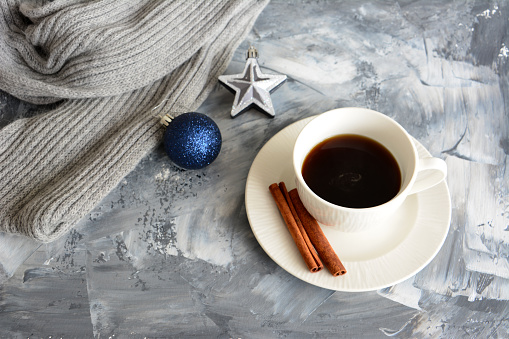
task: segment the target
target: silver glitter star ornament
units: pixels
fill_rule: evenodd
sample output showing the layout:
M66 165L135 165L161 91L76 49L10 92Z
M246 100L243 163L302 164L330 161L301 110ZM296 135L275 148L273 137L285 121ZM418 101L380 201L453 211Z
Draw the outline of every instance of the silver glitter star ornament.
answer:
M234 118L240 114L253 107L273 118L275 113L270 94L286 81L286 75L277 75L263 74L257 61L258 55L257 50L252 46L248 49L246 64L243 73L232 75L223 75L218 78L220 83L235 94L234 102L232 106L231 117Z

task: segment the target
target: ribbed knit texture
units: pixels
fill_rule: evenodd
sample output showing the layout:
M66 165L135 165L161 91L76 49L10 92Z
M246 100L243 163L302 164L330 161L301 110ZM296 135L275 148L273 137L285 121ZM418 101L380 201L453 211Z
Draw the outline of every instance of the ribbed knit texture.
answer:
M266 4L266 0L221 1L215 0L192 1L114 0L87 1L81 0L31 1L25 4L19 0L0 0L0 88L23 100L38 104L61 102L54 110L31 118L17 120L0 130L0 231L22 234L47 243L64 234L83 217L129 173L143 157L160 143L163 129L154 114L164 114L174 108L186 107L194 111L201 104L226 68L235 50L251 28L256 18Z

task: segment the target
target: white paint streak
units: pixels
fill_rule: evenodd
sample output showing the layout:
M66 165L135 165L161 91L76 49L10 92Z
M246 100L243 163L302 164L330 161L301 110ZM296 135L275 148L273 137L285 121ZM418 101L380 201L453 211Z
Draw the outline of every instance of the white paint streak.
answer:
M487 9L480 13L475 16L477 17L483 17L487 19L491 19L497 12L499 8L498 5L495 4L491 10L489 9Z
M509 55L509 49L503 42L500 51L498 55L499 58L507 58Z
M233 260L229 240L221 230L221 225L216 222L211 216L210 212L202 211L197 213L203 218L201 221L196 219L196 215L191 214L179 216L176 220L176 242L169 244L164 250L166 254L171 255L181 254L183 256L190 259L200 259L215 265L219 265L224 267L230 264Z
M339 55L331 55L323 56L318 59L309 54L309 56L295 60L283 58L273 58L270 62L270 67L276 69L280 72L286 74L294 79L303 80L307 82L325 85L344 83L353 79L356 74L356 67L352 62Z
M171 169L165 168L160 171L160 172L155 175L155 179L158 180L167 180L170 176L172 174L170 170Z
M378 291L378 294L397 302L401 304L412 308L418 310L422 310L419 303L421 296L421 290L414 286L414 278L411 278L389 288L383 289Z

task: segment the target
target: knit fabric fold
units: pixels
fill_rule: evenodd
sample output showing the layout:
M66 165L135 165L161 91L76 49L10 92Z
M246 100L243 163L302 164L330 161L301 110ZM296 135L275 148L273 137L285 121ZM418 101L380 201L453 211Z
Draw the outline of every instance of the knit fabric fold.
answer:
M72 0L40 1L0 0L0 88L18 98L35 104L60 103L55 109L31 118L17 120L0 130L0 231L22 234L44 242L52 241L64 234L83 217L131 171L143 157L160 143L163 129L153 114L163 114L175 108L184 107L194 110L203 102L227 66L235 50L248 33L268 0L218 1L198 1L104 0L94 1Z

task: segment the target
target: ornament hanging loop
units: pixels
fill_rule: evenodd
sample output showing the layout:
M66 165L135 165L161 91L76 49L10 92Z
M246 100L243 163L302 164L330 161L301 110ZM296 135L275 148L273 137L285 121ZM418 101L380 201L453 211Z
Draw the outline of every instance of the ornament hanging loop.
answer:
M174 117L168 114L161 116L160 123L166 127L168 127L170 123L171 123L174 118Z
M258 52L254 46L250 46L248 49L247 54L247 58L245 59L253 58L257 59L258 57Z
M160 119L160 123L166 127L175 119L175 115L171 115L170 113L164 114L155 114L155 111L160 110L163 108L164 103L165 103L170 100L168 99L164 99L156 106L151 110L153 116L158 118ZM181 109L178 111L172 110L171 113L176 114L184 114L190 111L183 106L179 105L178 105Z

